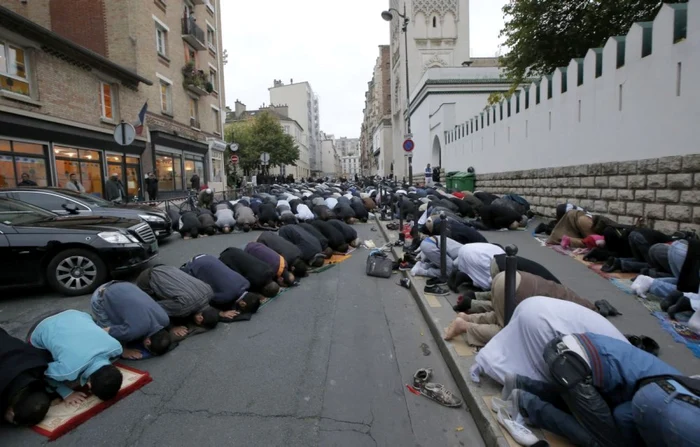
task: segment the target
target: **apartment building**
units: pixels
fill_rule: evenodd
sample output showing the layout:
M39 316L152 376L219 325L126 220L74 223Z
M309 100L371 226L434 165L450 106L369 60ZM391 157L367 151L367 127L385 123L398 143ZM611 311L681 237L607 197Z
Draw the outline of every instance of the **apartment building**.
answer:
M71 174L76 174L88 193L102 195L107 172L117 172L121 177L130 197L137 196L141 188L142 171L140 159L148 143L146 136L137 136L135 142L127 147L118 146L113 137L115 125L122 120L135 121L143 104L141 93L154 84L151 79L82 46L52 31L52 17L47 2L23 2L2 0L0 4L0 187L16 186L23 173L40 186L64 186Z
M189 187L192 174L197 173L202 182L218 190L225 187L222 128L225 99L219 0L119 0L49 0L26 2L0 0L0 93L0 124L13 124L0 128L0 139L13 143L0 143L2 154L42 155L34 170L45 177L39 184L63 185L71 173L76 173L88 192L101 195L105 179L114 172L121 176L130 196L143 196L142 180L147 172L155 171L159 180L160 196L179 195ZM134 143L126 147L117 146L112 137L115 127L122 121L142 125ZM39 125L47 127L67 126L62 135L50 130L44 133L31 132ZM14 169L2 168L3 177L22 175L13 156ZM21 143L36 144L43 148L19 150ZM31 119L38 123L22 123Z
M319 164L321 147L319 102L309 82L294 83L291 79L289 85L280 80L274 80L273 87L269 88L271 104L285 104L288 108L288 116L298 122L304 130L302 140L304 144L308 149L308 156L300 154L298 165L308 167L308 173L302 177L307 178L311 175L320 175L320 168Z
M321 131L321 158L320 163L321 177L327 177L332 179L340 177L342 173L340 158L335 143L334 135L328 135Z

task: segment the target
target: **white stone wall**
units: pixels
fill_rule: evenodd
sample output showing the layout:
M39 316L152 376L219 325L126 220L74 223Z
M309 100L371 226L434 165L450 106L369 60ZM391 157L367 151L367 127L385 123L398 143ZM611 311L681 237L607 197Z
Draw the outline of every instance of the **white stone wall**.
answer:
M500 106L496 107L496 121L481 127L482 115L456 116L456 125L464 124L470 128L463 133L459 130L451 130L443 156L447 163L465 169L472 165L478 173L488 173L604 162L636 160L664 156L698 153L698 135L700 87L697 81L700 75L700 0L691 0L687 7L688 37L674 43L674 29L685 21L683 11L685 5L664 6L651 27L651 53L642 59L643 27L636 23L621 44L624 52L624 65L618 68L616 62L622 55L618 48L619 39L611 38L602 51L602 75L595 77L598 66L596 51L590 50L583 60L573 60L566 70L556 70L551 77L543 77L539 86L540 103L536 104L537 84L529 85L529 108L525 106L525 91L521 89L519 113L516 113L516 98L510 100L511 116L507 118L508 103L503 103L504 117L500 120ZM579 63L583 71L582 82L579 86ZM552 99L547 97L551 82ZM566 92L562 92L565 81Z
M625 38L611 38L602 51L590 50L583 60L573 60L566 70L558 70L550 77L543 78L540 84L540 103L536 104L537 84L529 86L529 108L525 104L525 90L521 91L519 112L515 100L511 100L511 117L507 116L507 103L503 104L504 118L500 119L500 106L496 106L497 120L480 116L457 116L457 122L466 124L449 133L443 159L451 170L463 170L472 165L477 173L477 187L496 193L517 192L526 197L540 214L552 215L557 204L570 201L626 224L641 216L655 228L665 231L700 228L700 152L697 126L700 121L698 80L700 75L700 0L690 0L688 4L665 5L652 23L634 25ZM547 98L551 83L552 98Z

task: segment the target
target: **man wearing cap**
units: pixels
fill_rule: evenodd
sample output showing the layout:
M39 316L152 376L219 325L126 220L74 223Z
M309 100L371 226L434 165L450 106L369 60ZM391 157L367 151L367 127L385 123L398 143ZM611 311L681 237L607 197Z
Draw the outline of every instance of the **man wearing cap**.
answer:
M110 177L105 184L105 196L106 200L114 202L122 202L126 197L126 193L123 185L119 178L119 175L116 173L112 173Z

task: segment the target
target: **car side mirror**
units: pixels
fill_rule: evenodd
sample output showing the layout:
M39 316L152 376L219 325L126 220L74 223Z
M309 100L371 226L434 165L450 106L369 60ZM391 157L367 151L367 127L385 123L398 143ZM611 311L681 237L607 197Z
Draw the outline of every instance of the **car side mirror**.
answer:
M63 205L62 203L62 208L65 209L68 213L73 214L79 214L79 212L77 206L73 203L64 203Z

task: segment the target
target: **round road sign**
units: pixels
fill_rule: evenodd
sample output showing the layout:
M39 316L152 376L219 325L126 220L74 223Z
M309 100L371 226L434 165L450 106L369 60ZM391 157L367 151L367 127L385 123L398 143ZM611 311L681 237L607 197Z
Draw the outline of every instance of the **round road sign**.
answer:
M230 156L230 160L233 165L234 163L234 165L239 163L239 156L234 154Z
M406 139L403 144L403 150L406 152L411 152L414 150L415 146L415 145L412 139Z

